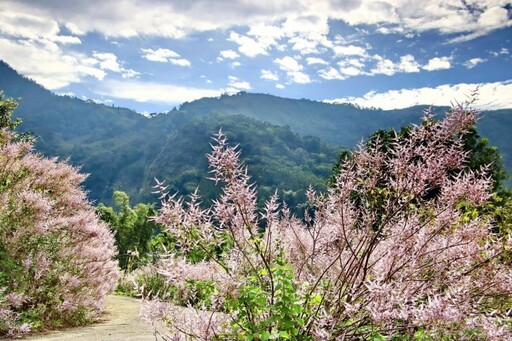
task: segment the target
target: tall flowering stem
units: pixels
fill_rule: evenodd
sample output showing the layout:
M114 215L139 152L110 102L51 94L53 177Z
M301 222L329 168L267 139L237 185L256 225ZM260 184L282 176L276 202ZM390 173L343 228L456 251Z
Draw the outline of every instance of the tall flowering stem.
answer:
M212 335L228 337L265 339L271 337L306 339L364 339L372 336L427 335L431 337L504 339L512 337L509 312L497 308L497 301L510 300L512 291L512 271L499 261L505 252L510 252L511 241L493 234L490 221L475 212L489 199L491 184L486 167L472 172L467 166L469 154L463 150L462 135L476 123L476 113L464 105L457 105L439 122L426 113L423 124L411 128L404 134L397 134L388 141L373 139L347 157L327 194L318 196L310 189L307 196L314 211L303 220L293 217L285 205L280 205L276 194L259 213L256 204L256 192L236 147L230 147L223 132L215 136L209 160L214 181L223 185L222 193L209 209L201 210L196 194L188 202L172 197L163 201L161 215L156 219L179 237L180 248L187 249L189 245L212 245L221 233L228 233L233 245L227 252L208 256L207 263L216 263L221 276L211 276L218 290L215 300L217 304L208 308L222 312L222 319L217 314L203 334L185 333L208 339ZM188 279L170 274L167 268L168 277L177 282ZM205 263L194 265L207 270Z
M119 277L115 255L114 239L107 226L100 222L80 185L85 178L77 169L55 159L47 159L33 152L30 142L15 141L12 134L4 130L0 131L0 334L14 334L27 331L31 328L50 327L84 323L96 317L103 310L105 296L112 291Z

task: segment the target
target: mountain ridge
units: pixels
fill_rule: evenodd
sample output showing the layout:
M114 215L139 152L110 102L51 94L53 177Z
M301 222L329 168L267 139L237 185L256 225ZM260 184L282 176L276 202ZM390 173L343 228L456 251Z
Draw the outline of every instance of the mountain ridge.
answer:
M419 123L425 106L396 110L387 110L360 108L350 104L331 104L303 99L288 99L266 94L241 93L186 102L169 112L146 117L130 109L108 106L65 96L58 96L19 74L5 63L0 62L0 87L7 97L22 98L15 115L23 119L22 129L32 131L38 136L36 148L45 155L69 158L71 163L82 167L83 171L91 174L85 184L93 200L109 203L114 189L126 190L135 201L153 201L157 199L150 195L153 178L168 179L172 189L184 194L190 193L199 184L212 196L215 191L204 179L207 169L205 155L208 151L209 138L223 126L227 127L228 139L242 146L244 156L264 194L272 194L272 186L279 187L286 193L293 193L286 198L295 203L304 196L299 191L300 184L305 188L310 181L320 190L342 147L350 148L379 129L399 128L410 123ZM510 170L511 140L507 131L512 124L512 109L485 112L478 123L480 132L501 149L506 164ZM434 112L443 112L446 107L433 107ZM264 174L270 174L275 178L271 179Z

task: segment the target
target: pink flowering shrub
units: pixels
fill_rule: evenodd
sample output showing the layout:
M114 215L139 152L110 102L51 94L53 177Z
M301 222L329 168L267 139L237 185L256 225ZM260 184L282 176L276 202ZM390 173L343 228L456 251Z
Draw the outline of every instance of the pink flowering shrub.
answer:
M224 184L222 193L209 210L200 209L200 199L195 194L187 201L171 197L163 200L160 215L155 219L177 237L181 255L188 249L204 246L206 261L190 265L184 257L159 270L173 283L185 282L191 278L206 278L216 284L209 306L193 310L178 310L162 301L149 306L144 314L151 320L164 319L168 324L172 338L225 339L365 339L385 336L394 337L503 340L512 338L510 312L496 308L502 300L510 300L512 292L512 270L498 261L509 251L512 242L492 233L490 222L473 210L488 201L491 184L485 169L470 172L465 165L469 156L463 149L461 135L476 123L475 111L457 105L442 121L431 120L427 115L424 123L393 139L391 149L384 149L378 140L361 147L346 160L328 193L319 197L309 190L309 199L314 211L303 222L291 216L285 205L280 205L275 195L260 213L256 205L256 187L251 183L236 147L230 147L221 131L216 137L212 152L208 155L214 182ZM216 244L225 232L232 238L231 248L220 254L212 252L208 245ZM159 183L159 190L166 197L166 188Z
M39 328L81 324L97 316L103 309L105 295L112 291L119 277L117 263L114 259L116 253L113 236L106 225L100 222L80 185L86 175L79 174L75 168L54 159L47 159L31 151L32 146L30 142L15 141L12 134L0 129L0 335L12 335Z

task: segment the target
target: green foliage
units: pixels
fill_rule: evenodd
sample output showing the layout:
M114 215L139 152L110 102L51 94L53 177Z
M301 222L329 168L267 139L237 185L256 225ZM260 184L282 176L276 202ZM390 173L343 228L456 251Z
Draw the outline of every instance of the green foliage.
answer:
M491 178L493 194L486 204L476 209L460 204L460 209L465 210L468 219L473 218L475 214L488 217L494 221L496 231L504 235L512 232L512 192L506 185L507 175L502 161L502 157L497 147L490 145L488 138L482 138L477 131L476 127L473 127L463 135L464 150L468 152L469 157L465 166L468 171L478 171L489 166L489 174ZM394 130L379 130L372 134L365 143L366 147L378 145L379 149L386 153L394 152L394 147L391 142L395 136L407 136L412 126L405 126L398 132ZM386 190L387 184L382 182L370 193L370 197L362 198L355 191L352 196L362 205L363 203L375 210L382 207L381 203L395 195ZM334 187L335 177L351 157L351 152L347 150L342 150L338 159L327 182L328 187ZM426 125L432 124L435 120L431 119L422 124ZM436 195L434 189L427 195ZM382 211L377 214L382 217L386 214ZM460 170L452 170L456 172Z
M0 110L3 124L0 135L0 335L15 336L30 330L82 324L93 320L103 308L105 296L111 292L118 278L118 266L114 259L115 254L114 239L107 226L100 221L80 185L85 177L68 164L52 159L47 159L33 152L31 142L10 131L19 123L10 119L16 104L13 100L0 101Z
M116 294L135 297L139 297L142 295L147 298L158 298L168 300L173 298L177 290L168 280L165 276L157 272L156 268L152 263L147 265L144 265L130 272L124 272L118 283L116 290Z
M112 206L112 192L122 187L134 202L154 202L158 200L150 193L155 178L168 181L173 190L182 195L190 194L200 185L201 194L207 201L215 196L214 187L202 178L207 166L204 156L208 148L209 137L222 126L244 150L243 159L251 166L253 177L260 187L260 204L278 188L281 196L296 212L302 211L297 205L305 200L304 191L297 183L310 183L318 190L323 190L336 156L336 150L323 143L349 148L378 129L398 128L408 122L419 122L423 107L387 111L365 109L350 105L335 105L305 100L293 100L262 94L243 93L217 98L206 98L181 105L179 109L148 118L129 110L87 102L65 96L56 96L29 80L19 75L4 63L0 61L0 87L10 96L27 98L19 106L17 116L23 118L25 128L33 131L37 137L37 149L46 155L67 158L75 165L81 165L84 172L91 174L84 184L92 199ZM510 110L484 112L479 123L479 131L502 150L504 163L512 170L512 152L508 129L512 125Z
M129 268L133 269L147 261L148 254L150 247L149 243L155 232L159 230L158 226L150 218L157 213L152 205L139 203L135 207L131 207L129 203L129 198L127 194L121 191L114 191L114 197L115 207L110 207L100 204L96 207L101 219L106 222L115 233L115 239L119 254L118 257L120 267L125 270Z
M147 299L160 299L177 305L186 307L190 306L194 307L207 308L212 306L215 294L218 292L214 282L210 280L197 280L189 279L184 283L179 283L171 281L166 277L158 272L158 268L154 264L149 264L140 267L129 273L125 272L119 282L116 292L117 294L136 297L142 296Z
M0 129L4 129L13 130L21 123L21 118L12 119L12 115L14 111L18 105L17 101L11 98L4 99L4 95L2 91L0 91Z
M327 146L318 139L311 137L302 138L285 127L280 127L262 123L242 116L214 116L182 122L180 127L167 136L161 150L148 167L146 172L161 180L165 179L171 193L186 195L194 193L199 184L198 192L204 200L203 205L207 207L218 194L218 189L204 176L208 171L206 158L211 134L221 128L229 135L234 144L239 144L243 150L242 158L247 165L251 167L254 181L259 184L260 194L258 199L260 206L278 189L283 200L298 214L303 213L297 206L306 199L302 184L307 183L312 185L316 190L321 191L325 189L324 179L328 176L336 153L335 148ZM154 183L153 176L146 181L143 186L148 194Z
M270 272L264 267L260 268L257 274L251 271L244 285L239 290L239 294L226 301L227 311L237 312L234 319L231 323L231 332L228 337L239 339L250 340L308 340L312 338L308 335L303 333L307 317L311 316L311 301L304 302L298 293L292 266L287 262L281 250L270 266ZM257 318L263 315L270 316L266 319Z

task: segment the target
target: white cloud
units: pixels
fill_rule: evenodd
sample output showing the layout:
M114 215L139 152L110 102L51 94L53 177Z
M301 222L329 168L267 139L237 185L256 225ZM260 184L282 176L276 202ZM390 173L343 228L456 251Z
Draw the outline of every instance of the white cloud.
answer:
M498 57L500 55L508 55L509 53L509 49L505 48L501 48L501 50L497 51L490 51L490 54L494 56L494 57Z
M506 24L509 19L508 16L508 10L500 6L495 6L486 9L483 13L481 13L478 19L478 24L484 27L500 27Z
M290 39L289 38L288 43L292 45L292 49L299 52L299 53L304 55L309 54L316 54L321 52L318 48L319 42L314 40L302 37L294 37Z
M272 72L268 70L262 69L260 78L263 79L277 81L279 80L279 78L276 73Z
M178 66L187 67L191 66L191 62L186 59L180 57L180 55L173 50L160 48L155 50L148 48L142 48L141 51L143 54L143 58L144 58L150 61L159 62L167 62Z
M61 96L76 97L76 94L73 92L55 92L56 95Z
M512 93L512 80L508 80L503 82L488 83L482 84L468 84L464 83L452 85L448 84L438 86L434 88L427 87L412 89L391 90L383 93L379 93L372 91L361 97L348 97L325 101L332 103L351 103L366 107L376 107L386 109L392 109L405 108L416 105L429 105L448 106L455 102L462 102L474 91L478 88L478 98L474 105L475 108L484 109L500 109L512 107L512 98L509 93Z
M224 51L220 51L219 56L222 59L220 60L227 59L235 59L240 57L240 56L236 51L230 50L222 50Z
M284 51L289 48L303 55L323 52L326 47L330 47L332 44L327 37L329 30L328 18L323 15L301 15L300 14L287 16L283 14L284 21L277 19L275 23L271 25L262 23L252 26L247 34L252 37L268 52L272 47L279 51Z
M341 75L339 71L332 67L328 67L327 69L323 69L318 71L319 76L324 79L329 80L342 80L348 78L342 75Z
M298 63L294 58L287 56L286 56L282 58L278 58L274 59L274 63L278 65L281 70L288 72L295 72L303 70L303 66Z
M2 6L5 12L16 12L34 16L49 18L61 25L65 25L73 34L80 35L89 32L96 32L111 37L157 36L161 37L180 38L194 32L220 29L227 30L241 26L255 27L250 35L257 38L264 46L285 36L290 37L299 36L320 42L327 33L329 20L342 20L351 25L364 25L379 24L380 32L422 32L430 30L436 30L442 33L458 33L471 38L488 32L492 30L511 26L512 22L505 6L511 2L507 0L475 0L459 1L437 0L422 1L360 0L340 1L322 0L310 1L306 0L288 1L280 0L242 1L225 1L196 0L191 3L178 0L124 0L121 7L117 0L105 0L100 3L68 1L64 7L61 0L34 1L30 0L4 0Z
M252 26L251 27L247 34L252 37L255 37L260 43L263 46L269 47L270 46L277 46L279 45L278 41L282 39L285 35L284 31L281 27L274 25L268 25L264 23L258 23Z
M267 55L266 46L255 40L249 37L241 35L235 32L231 32L228 40L236 43L240 46L238 47L239 52L249 57L255 57L259 55Z
M101 69L106 70L112 71L118 73L120 73L122 69L121 65L118 63L116 54L110 53L106 53L96 52L92 54L94 55L92 56L99 60L99 65Z
M467 60L464 64L465 68L471 69L475 67L477 65L486 61L485 59L479 58L474 58Z
M337 63L339 64L340 68L353 67L360 69L363 69L365 66L365 62L366 58L347 58L349 59L344 59Z
M100 69L110 71L121 74L122 78L131 78L136 77L140 75L140 73L132 69L124 69L118 61L116 55L112 53L94 52L93 55L99 62Z
M379 74L383 74L389 76L394 75L397 71L397 69L394 63L389 59L384 58L378 55L374 56L378 61L376 66L370 71L370 74L375 75Z
M377 54L371 57L378 62L370 72L371 76L372 75L382 74L390 76L394 75L396 73L411 73L420 71L420 64L416 61L414 56L409 54L400 57L400 61L396 63L391 60ZM433 60L431 65L429 67L433 68L442 66L439 61Z
M306 58L307 65L327 65L330 64L326 61L320 58L316 57L310 57Z
M279 84L279 83L274 86L278 89L283 89L286 87L282 84Z
M274 63L278 65L281 70L285 71L290 81L294 83L302 84L306 84L311 82L309 75L303 72L303 66L296 61L298 60L288 56L284 56L286 57L274 59Z
M451 68L451 62L450 64L451 58L449 57L444 57L438 58L440 57L437 57L430 59L427 64L427 65L423 66L422 68L428 71L442 70Z
M191 66L191 62L189 60L180 58L181 59L170 59L169 62L174 65L185 67L189 67Z
M72 36L63 36L59 35L54 37L51 40L57 43L64 44L80 44L82 43L80 39L78 37Z
M347 76L355 76L367 74L364 71L359 68L352 66L347 66L345 67L340 67L339 71L344 75Z
M228 76L228 84L226 89L224 89L224 92L229 94L233 94L238 92L252 89L252 88L249 82L240 80L238 77L234 76Z
M143 58L144 58L150 61L161 62L168 62L170 58L179 58L180 56L179 54L172 50L159 48L160 49L155 50L147 48L142 48L141 50L143 53Z
M282 15L285 20L282 26L282 29L287 37L292 37L296 35L314 40L317 40L329 33L328 16L322 9L326 5L319 0L318 2L309 4L304 4L307 8L303 11L299 10L300 6L296 6L296 12L290 15L283 13Z
M2 11L0 7L0 21L3 25L0 25L0 34L9 37L21 39L26 39L40 42L45 41L62 44L81 44L81 41L78 37L65 35L61 35L58 22L50 18L19 12Z
M359 46L352 45L348 45L346 46L334 46L333 48L333 52L334 52L336 56L366 56L366 49Z
M0 58L6 62L20 73L34 80L45 87L52 90L62 88L72 83L82 82L85 77L93 77L99 80L103 80L106 75L105 71L99 68L94 65L95 58L93 64L86 56L79 54L65 54L58 48L51 44L42 43L37 41L19 40L11 40L0 38Z
M121 75L123 79L136 78L141 75L140 74L140 73L132 69L129 69L122 71Z
M304 84L312 83L311 82L311 80L308 74L305 73L300 71L295 71L293 72L288 72L287 75L293 83Z
M150 82L143 82L136 80L121 81L113 80L109 80L98 84L99 88L94 90L97 94L114 98L130 99L139 102L148 102L166 104L176 104L194 100L204 97L217 97L223 92L218 90L205 89Z
M420 66L418 62L416 61L414 56L409 54L410 55L405 55L400 57L400 62L397 67L399 71L408 73L419 72L420 70Z
M87 33L83 31L78 28L75 24L69 22L64 24L64 26L73 34L81 36L86 34Z
M330 16L344 20L351 25L366 24L380 24L379 32L385 34L393 32L407 33L435 30L445 34L462 34L453 41L469 40L485 34L492 30L512 26L512 21L504 7L508 4L509 0L480 0L458 1L435 0L423 1L382 1L363 0L354 2L355 6L351 8L337 8L337 2L331 2Z

